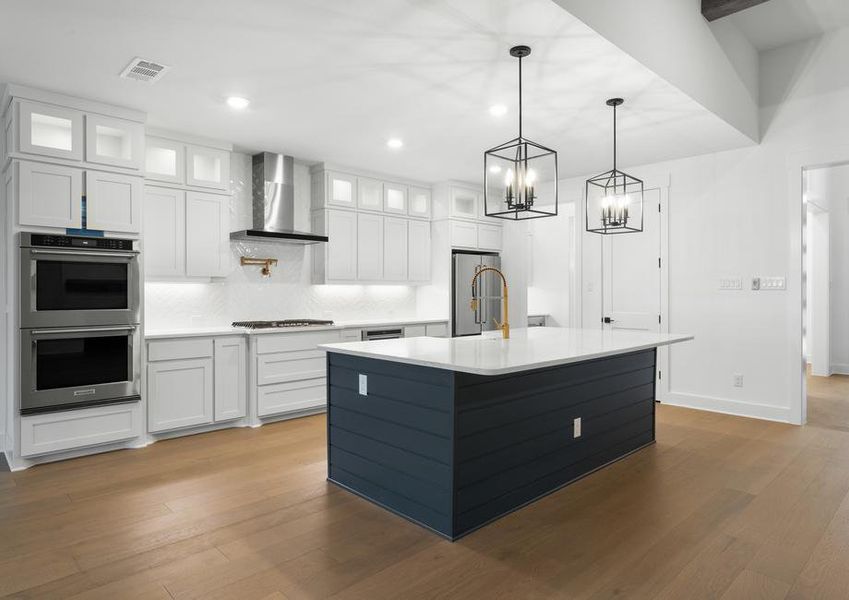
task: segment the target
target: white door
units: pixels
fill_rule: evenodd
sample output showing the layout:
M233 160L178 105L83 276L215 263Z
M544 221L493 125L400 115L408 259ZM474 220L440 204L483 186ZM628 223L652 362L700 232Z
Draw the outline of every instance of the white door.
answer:
M328 172L326 181L327 187L326 204L329 205L351 208L355 208L357 203L357 177L340 173Z
M357 269L358 279L362 281L379 281L383 279L383 262L384 258L383 239L383 217L379 215L362 213L357 215Z
M185 182L185 145L176 141L161 138L147 137L145 145L145 177L149 180L154 180L181 184Z
M190 426L212 423L213 419L213 358L198 358L155 362L151 362L148 366L149 431L156 432Z
M139 177L92 171L87 171L85 179L86 185L87 227L91 229L131 233L139 233L141 229L141 206L143 190L143 180Z
M408 244L407 225L407 220L398 218L384 217L384 281L407 281Z
M645 190L644 203L644 228L642 232L602 236L603 274L603 326L607 328L652 331L657 332L661 331L660 317L661 313L661 234L659 205L661 201L659 189Z
M226 420L241 418L246 415L247 384L246 371L247 367L246 340L240 336L231 336L224 338L215 338L214 343L214 418L216 422Z
M408 214L411 216L430 218L431 214L431 190L424 188L410 187L408 197L409 206L408 207Z
M143 220L143 236L144 246L143 257L145 274L149 277L179 277L185 275L185 192L181 190L148 186L145 190L145 202Z
M408 211L407 207L408 197L408 190L407 186L389 183L385 183L383 187L384 192L383 205L384 212L406 215Z
M83 160L83 113L72 109L26 101L21 101L18 106L19 128L19 152L76 160Z
M431 278L431 248L430 225L430 221L415 221L411 220L408 224L408 277L410 281L417 282L429 282Z
M229 219L228 196L193 192L187 192L186 197L186 275L191 276L208 277L227 276L229 269Z

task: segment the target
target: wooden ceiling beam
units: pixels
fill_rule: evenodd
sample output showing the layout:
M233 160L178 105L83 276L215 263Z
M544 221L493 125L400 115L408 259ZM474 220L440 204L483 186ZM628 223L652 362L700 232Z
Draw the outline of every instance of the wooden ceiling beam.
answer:
M721 18L766 2L767 0L701 0L701 11L706 20L713 21Z

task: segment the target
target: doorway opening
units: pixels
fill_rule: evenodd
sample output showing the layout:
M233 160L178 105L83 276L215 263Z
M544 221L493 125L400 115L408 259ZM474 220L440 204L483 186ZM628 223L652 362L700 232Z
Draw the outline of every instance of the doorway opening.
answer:
M807 423L821 427L849 431L849 238L846 234L849 229L849 163L803 169L802 183L804 210L803 220L803 333L802 347L805 361L805 389L807 409Z

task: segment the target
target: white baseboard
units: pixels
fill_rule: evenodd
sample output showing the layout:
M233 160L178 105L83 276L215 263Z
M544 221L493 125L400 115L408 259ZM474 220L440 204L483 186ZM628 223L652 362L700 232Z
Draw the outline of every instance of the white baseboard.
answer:
M678 392L670 392L664 399L663 403L667 404L732 415L793 424L799 424L791 416L791 412L789 408L754 403L718 397L714 397Z
M831 365L831 374L849 375L849 364L843 363L836 363Z

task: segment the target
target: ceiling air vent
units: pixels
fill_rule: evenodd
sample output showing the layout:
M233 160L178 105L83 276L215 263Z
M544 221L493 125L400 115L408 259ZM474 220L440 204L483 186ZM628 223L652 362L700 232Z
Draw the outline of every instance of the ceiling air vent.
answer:
M130 63L121 73L119 77L151 83L158 81L171 67L151 61L136 57Z

